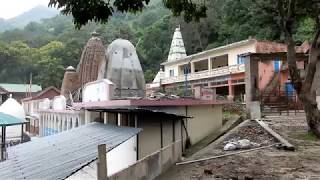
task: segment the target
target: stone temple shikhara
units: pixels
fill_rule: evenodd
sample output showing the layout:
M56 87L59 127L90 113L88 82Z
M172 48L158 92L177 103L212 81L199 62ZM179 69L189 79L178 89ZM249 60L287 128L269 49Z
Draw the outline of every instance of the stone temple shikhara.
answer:
M144 97L145 91L145 81L144 76L139 59L136 52L135 48L132 43L127 40L121 39L115 39L106 49L97 33L92 33L92 36L87 43L84 49L79 63L77 69L71 67L67 67L64 77L61 90L61 94L68 98L71 94L74 100L82 100L82 91L86 83L92 82L97 80L108 79L114 84L114 90L113 97L117 99L126 98L140 98Z

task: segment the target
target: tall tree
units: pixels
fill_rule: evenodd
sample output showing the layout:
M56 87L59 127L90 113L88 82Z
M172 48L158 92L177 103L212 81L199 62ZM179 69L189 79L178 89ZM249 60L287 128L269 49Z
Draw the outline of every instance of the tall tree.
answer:
M283 35L287 48L287 59L292 83L298 95L304 106L309 127L320 138L320 112L317 107L314 89L312 87L316 80L315 77L317 64L320 60L320 4L319 0L251 0L252 5L250 13L257 15L263 19L265 26L279 28ZM128 12L134 12L141 11L148 4L150 0L136 0L138 1L122 0L107 1L99 0L81 0L77 1L71 0L50 0L50 5L60 8L64 14L71 14L74 18L75 25L79 28L84 25L89 21L107 22L109 18L115 11ZM295 46L296 42L294 38L295 30L301 20L307 18L312 19L315 23L314 35L309 53L309 58L306 70L306 76L304 82L301 78L296 62L297 59ZM189 22L193 20L198 20L202 17L206 17L207 11L206 0L201 1L183 0L163 0L164 5L172 11L175 16L183 15L185 20ZM236 2L243 1L249 1L247 0L239 0ZM275 22L278 26L273 26ZM233 10L237 9L236 5Z
M303 103L306 114L308 124L311 130L320 138L320 112L317 106L315 89L313 87L314 82L319 80L315 76L317 69L317 65L320 61L320 16L319 18L320 10L320 2L316 0L305 1L303 0L278 0L276 4L276 9L280 17L280 26L283 32L285 37L285 41L287 45L287 58L290 74L294 87L298 94L299 98ZM294 29L297 24L301 18L309 18L313 19L316 24L314 31L314 36L310 47L308 64L306 70L306 76L304 82L301 78L297 65L296 49L295 48L296 42L294 38Z

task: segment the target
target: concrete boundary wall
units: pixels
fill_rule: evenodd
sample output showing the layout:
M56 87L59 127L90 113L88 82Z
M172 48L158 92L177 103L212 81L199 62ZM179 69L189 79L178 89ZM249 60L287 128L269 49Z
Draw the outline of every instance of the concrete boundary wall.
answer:
M128 179L133 180L139 180L141 179L146 180L150 180L155 178L167 170L174 164L181 159L182 152L181 147L181 140L172 143L158 151L157 151L146 157L140 160L135 164L115 174L108 178L108 180L124 180Z

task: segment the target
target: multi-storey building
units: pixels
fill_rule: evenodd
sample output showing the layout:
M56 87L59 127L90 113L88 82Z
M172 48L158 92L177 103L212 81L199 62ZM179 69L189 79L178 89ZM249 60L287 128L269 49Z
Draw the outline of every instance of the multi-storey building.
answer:
M182 93L187 90L192 90L196 87L204 87L213 89L217 96L222 96L226 98L233 99L237 98L242 99L245 92L245 69L244 58L242 55L250 53L263 53L282 52L286 51L286 46L283 44L265 41L260 41L251 38L241 41L208 50L195 54L187 56L180 30L180 28L176 28L170 49L170 52L167 60L161 64L163 70L158 73L153 83L147 85L149 91L161 86L161 88L167 92ZM275 60L275 63L272 63L272 69L276 69L276 66L280 66L281 62Z

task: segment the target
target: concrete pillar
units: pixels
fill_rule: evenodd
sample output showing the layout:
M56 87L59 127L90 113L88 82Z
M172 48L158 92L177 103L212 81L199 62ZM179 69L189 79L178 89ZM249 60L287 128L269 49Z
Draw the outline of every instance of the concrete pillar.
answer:
M90 112L86 110L85 111L85 124L86 124L90 123L91 119L91 112Z
M258 101L252 101L250 104L250 118L253 119L260 119L261 117L261 113L260 102Z
M254 58L251 58L249 54L248 56L245 57L245 88L246 106L247 112L250 112L250 103L255 100L258 100L258 82L259 78L258 69L258 59Z
M62 131L65 131L66 129L66 122L65 124L66 120L66 117L64 115L62 118Z
M98 152L97 169L97 180L107 180L107 159L106 144L100 144L102 145L98 145Z
M72 116L72 128L76 128L76 117Z
M73 127L70 127L70 121L71 121L69 116L67 116L67 130L69 130Z
M58 118L57 127L57 131L58 133L62 131L60 131L61 123L61 117L60 119L61 115L60 115L56 118Z
M107 120L108 115L107 117L107 112L104 112L103 115L104 120L104 124L108 124L108 118Z
M216 92L216 88L211 88L213 91L213 100L216 100L217 95Z
M191 64L191 73L194 73L195 71L194 62L189 63Z
M46 130L47 126L48 122L47 124L48 118L48 116L46 116L46 118L44 120L43 132L44 132L43 136L46 136Z
M231 76L228 80L228 100L232 100L233 102L234 98L234 89L232 85L232 83Z
M42 130L43 126L43 114L40 114L39 128L39 135L40 137L43 136L43 128Z
M212 65L211 58L208 58L208 70L211 71L212 67Z
M53 127L54 135L56 130L57 125L55 124L57 124L56 119L57 115L54 115L53 118Z

